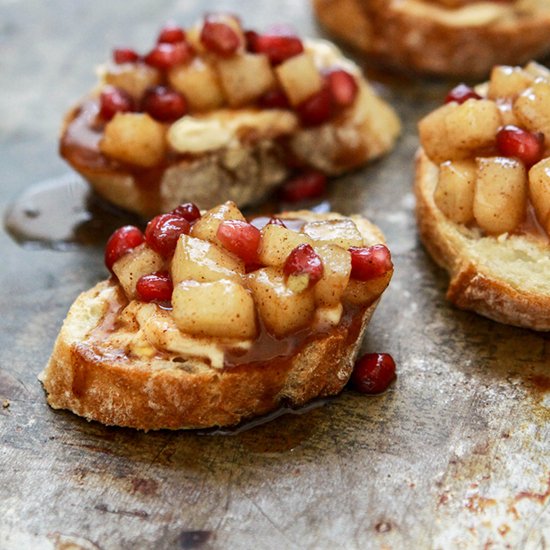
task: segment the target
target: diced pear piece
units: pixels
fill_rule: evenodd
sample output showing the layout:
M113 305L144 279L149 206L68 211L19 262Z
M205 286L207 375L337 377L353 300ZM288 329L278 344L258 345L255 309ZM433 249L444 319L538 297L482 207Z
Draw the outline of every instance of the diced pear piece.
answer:
M194 280L200 282L207 282L228 279L237 282L242 282L241 276L245 273L244 263L233 255L212 243L183 234L179 237L171 265L171 273L174 286L185 280Z
M291 104L295 106L301 103L308 98L319 91L322 87L323 83L319 70L316 66L312 55L308 52L304 52L285 61L275 69L277 77Z
M143 63L127 63L119 64L109 63L106 68L103 78L105 83L122 89L132 96L134 100L139 101L147 88L161 84L161 75L159 70Z
M446 117L458 109L458 103L451 102L436 109L419 121L418 128L420 141L427 155L433 162L438 164L450 159L459 159L469 157L468 153L461 149L457 150L454 146L450 145L447 138L447 131L445 123Z
M235 220L246 221L236 204L232 201L228 201L213 208L205 213L200 219L196 221L192 228L190 233L193 237L209 241L222 246L217 236L217 231L219 226L223 221L230 220Z
M240 284L230 280L223 279L210 282L183 281L175 286L172 297L173 317L176 324L181 331L188 334L202 336L249 339L255 337L257 333L254 302L249 291Z
M235 55L227 59L221 59L217 61L216 66L222 87L228 102L231 107L238 107L253 102L275 85L275 78L268 57L262 54L244 53L243 54Z
M490 100L485 100L469 99L446 116L445 121L446 134L450 146L456 149L471 151L482 148L488 147L495 144L496 138L496 134L501 124L500 113L496 103ZM449 160L455 160L452 156Z
M550 78L550 70L545 66L539 63L534 61L530 61L524 68L525 72L531 75L535 78L541 78L549 80Z
M223 105L224 101L223 91L220 84L218 76L211 64L206 63L199 57L195 57L190 64L183 64L177 65L168 71L168 81L174 89L184 95L189 105L191 111L210 111L218 108Z
M529 171L528 180L529 197L535 210L536 216L539 222L550 237L550 158L546 158L533 166Z
M162 269L164 265L164 261L161 255L154 251L143 243L121 257L114 263L112 268L120 283L127 297L131 300L136 298L136 286L138 279L144 275L153 273Z
M363 238L354 222L350 219L331 219L331 220L308 222L302 227L302 232L310 237L318 244L335 244L347 250L351 247L363 246Z
M526 88L530 86L534 79L533 76L526 72L520 67L516 67L500 65L493 68L491 74L488 91L488 97L493 100L499 98L512 98L523 92Z
M282 269L271 267L266 267L253 272L248 275L248 285L252 292L259 313L267 330L277 337L283 337L300 329L310 325L314 316L315 308L314 292L311 288L299 293L295 293L286 286Z
M514 103L513 109L515 114L519 120L527 129L535 132L539 131L544 134L546 142L550 144L550 81L544 80L536 80L531 87L526 90L518 97Z
M166 148L165 137L165 127L145 113L124 113L118 112L111 121L106 124L103 137L99 143L99 149L106 156L122 162L143 167L152 167L158 165L164 157Z
M359 281L354 279L350 279L342 298L343 301L352 304L366 306L374 302L383 292L389 284L394 270L392 270L381 276L367 281Z
M315 251L321 258L323 265L323 277L313 286L314 290L316 303L324 307L330 308L339 304L349 280L351 269L351 257L350 253L339 246L332 244L324 244L326 245L314 246Z
M470 160L464 160L462 161L448 161L440 165L439 170L439 179L434 194L434 201L437 206L447 218L456 223L466 224L473 220L473 206L476 176L476 165L474 161Z
M477 172L473 208L474 217L478 225L489 234L499 234L511 231L520 223L525 214L527 194L527 174L523 163L515 159L504 157L477 158Z
M268 224L261 231L262 235L258 252L259 260L260 263L267 266L280 266L284 264L287 258L294 248L302 244L313 244L312 239L306 235L275 224Z

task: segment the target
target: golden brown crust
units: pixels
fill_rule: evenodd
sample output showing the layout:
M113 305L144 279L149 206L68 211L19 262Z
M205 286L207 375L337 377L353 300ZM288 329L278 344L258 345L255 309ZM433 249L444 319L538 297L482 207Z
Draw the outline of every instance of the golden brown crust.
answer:
M354 314L350 323L343 323L310 339L290 357L282 357L267 363L258 362L217 369L197 360L189 363L174 362L168 354L162 359L151 360L106 352L90 334L97 327L110 307L124 300L120 289L114 281L104 281L79 296L71 308L58 337L49 362L40 377L48 396L48 402L53 408L68 409L90 420L96 420L108 425L127 426L145 430L194 428L233 425L245 419L265 414L284 404L301 405L317 397L333 395L341 391L349 378L364 332L378 302ZM358 225L372 240L383 241L383 237L377 228L362 218ZM324 217L301 211L293 214L308 219Z
M533 276L533 266L538 262L548 261L548 244L531 240L527 237L517 236L503 240L492 237L482 237L446 219L434 203L433 194L437 182L438 170L421 149L417 154L415 186L417 221L422 241L433 259L448 272L451 279L446 297L459 308L474 311L495 321L541 331L550 331L550 282L544 287L529 284L529 276ZM516 248L520 253L517 260L520 265L514 269L525 277L514 280L498 262L497 254L505 250L512 254ZM506 266L504 258L501 263Z
M459 14L453 5L447 7L428 2L395 0L313 0L315 11L320 21L331 33L383 63L403 70L461 77L485 76L495 64L517 65L550 53L548 37L550 30L550 9L534 3L530 12L514 7L514 3L468 2L467 10L482 8L472 19ZM491 16L491 3L496 10L510 10L501 16Z

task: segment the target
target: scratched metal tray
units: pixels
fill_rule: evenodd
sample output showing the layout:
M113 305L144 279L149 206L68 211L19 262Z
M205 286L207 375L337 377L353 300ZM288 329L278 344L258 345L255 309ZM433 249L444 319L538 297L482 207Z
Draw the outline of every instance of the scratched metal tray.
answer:
M89 423L69 413L49 410L36 377L45 363L66 311L77 294L104 277L101 240L106 227L81 209L81 186L56 155L56 140L61 113L93 84L92 66L109 55L112 46L150 44L160 24L171 17L188 24L206 10L224 9L239 12L250 26L261 27L276 21L291 21L302 34L319 35L306 0L261 1L113 2L16 0L0 2L0 138L2 169L0 206L7 217L14 201L46 179L53 188L70 180L73 192L60 197L58 221L78 219L78 245L58 243L57 249L21 245L4 231L0 233L0 358L0 549L133 548L547 548L550 544L550 348L548 336L505 326L452 308L445 300L446 275L434 265L419 243L414 221L411 186L416 120L439 103L450 83L402 79L371 71L380 91L395 105L404 121L404 134L392 155L333 183L326 199L334 211L365 213L386 231L396 264L395 277L370 326L362 350L391 352L398 363L398 381L385 395L369 398L347 391L329 403L299 415L287 415L256 428L233 435L200 435L193 433L141 433ZM29 226L48 202L46 192L27 211Z

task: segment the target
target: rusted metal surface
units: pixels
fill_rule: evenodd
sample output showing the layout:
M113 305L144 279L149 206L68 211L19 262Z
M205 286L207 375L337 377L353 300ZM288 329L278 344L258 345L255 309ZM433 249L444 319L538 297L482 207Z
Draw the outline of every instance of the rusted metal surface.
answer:
M386 394L370 399L348 391L329 403L302 415L284 416L268 424L231 436L160 432L147 434L106 427L48 408L36 377L45 363L66 311L77 294L105 276L100 243L64 251L25 249L1 232L2 268L0 272L0 549L236 548L547 548L550 544L550 345L548 335L507 327L455 309L445 302L446 277L424 253L416 235L411 188L416 120L440 101L449 83L408 81L375 73L381 91L396 105L406 124L396 152L365 169L336 181L327 197L333 209L347 213L362 210L385 230L395 257L396 275L374 318L362 349L391 352L398 363L398 381ZM290 21L304 34L318 34L306 0L219 2L89 2L18 0L0 3L2 211L31 184L68 173L56 154L57 131L63 110L93 84L92 66L107 56L113 44L150 45L160 24L171 17L188 23L201 13L219 7L241 13L248 24L262 28L271 22Z

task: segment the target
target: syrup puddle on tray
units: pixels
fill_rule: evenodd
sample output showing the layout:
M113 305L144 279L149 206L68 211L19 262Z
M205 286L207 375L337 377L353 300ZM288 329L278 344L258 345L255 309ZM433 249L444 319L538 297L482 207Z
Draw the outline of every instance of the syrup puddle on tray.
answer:
M143 225L137 217L104 203L92 193L86 183L72 173L58 178L49 179L35 184L25 191L8 207L4 219L5 228L15 241L25 247L45 249L68 250L80 246L104 244L110 235L116 228L126 224Z

